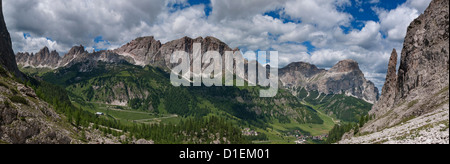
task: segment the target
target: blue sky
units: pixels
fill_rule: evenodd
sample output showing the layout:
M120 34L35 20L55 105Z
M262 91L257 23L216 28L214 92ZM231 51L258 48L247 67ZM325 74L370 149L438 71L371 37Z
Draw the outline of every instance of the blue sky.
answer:
M45 46L58 51L62 55L75 45L83 45L90 51L97 50L115 49L138 37L145 36L152 36L164 43L173 40L186 36L194 38L199 37L213 36L223 41L233 48L238 47L243 51L272 50L279 51L280 68L292 62L302 61L311 63L323 68L330 68L340 60L352 59L358 62L366 77L376 83L379 88L383 85L388 61L393 48L401 51L403 40L409 23L423 12L431 0L247 0L97 0L93 1L89 0L3 0L5 19L12 37L13 49L17 52L36 52Z

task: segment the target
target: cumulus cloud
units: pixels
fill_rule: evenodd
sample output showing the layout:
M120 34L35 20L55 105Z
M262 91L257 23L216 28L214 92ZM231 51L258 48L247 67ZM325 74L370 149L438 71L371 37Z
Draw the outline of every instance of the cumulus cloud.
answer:
M135 28L139 28L143 22L150 25L156 18L164 7L164 1L156 0L143 1L137 0L124 1L122 0L97 0L93 1L89 0L41 0L37 1L33 0L4 0L4 7L5 19L11 32L24 32L29 33L34 36L50 37L60 44L69 45L75 45L79 44L88 45L93 44L92 39L97 36L102 36L106 39L114 43L124 42L124 39L130 38L123 38L123 33Z
M342 5L346 3L337 3L337 0L292 0L287 2L285 6L285 13L295 19L296 18L301 20L302 22L319 26L320 27L328 28L343 25L348 25L352 17L350 14L338 11L336 4Z
M211 4L213 9L211 14L211 18L216 21L222 21L240 19L251 19L254 15L263 14L264 12L272 10L283 7L283 3L287 0L280 0L276 1L272 0L211 0Z
M62 52L71 47L64 47L64 45L61 45L54 41L49 38L41 37L36 37L30 34L26 34L18 32L12 32L10 33L12 40L16 40L15 41L13 45L13 49L17 52L37 52L45 46L52 50L56 50L60 52Z
M395 41L402 42L405 36L406 36L407 28L412 21L419 16L419 12L417 9L408 7L407 5L402 5L397 8L393 10L389 11L382 9L380 9L376 10L380 20L382 31L387 35L388 39Z
M405 5L415 9L419 11L419 13L423 13L428 6L430 4L431 0L407 0L407 3L406 1Z
M372 21L368 21L367 23L366 21L364 28L363 28L359 31L353 31L344 37L348 39L347 40L346 42L348 46L355 45L359 46L365 49L374 49L378 48L377 45L381 43L382 35L381 37L380 28L381 28L379 23Z

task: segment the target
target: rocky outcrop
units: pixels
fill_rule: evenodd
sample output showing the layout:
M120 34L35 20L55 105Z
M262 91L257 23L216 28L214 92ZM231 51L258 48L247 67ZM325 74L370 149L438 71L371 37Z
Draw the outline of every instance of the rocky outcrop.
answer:
M0 0L0 66L5 68L7 71L12 72L15 76L23 79L24 77L22 73L19 70L16 64L16 62L12 46L10 35L8 31L4 20L2 8L2 1Z
M352 60L342 60L344 61L340 61L329 70L329 72L334 73L344 73L357 71L361 72L359 68L359 64L356 61Z
M390 61L386 84L381 97L380 101L376 104L371 112L376 118L368 123L360 129L361 133L370 135L359 137L348 137L341 143L372 143L380 138L385 138L382 143L444 143L448 143L448 139L449 87L449 0L433 0L425 12L409 25L402 52L400 67L396 77L394 70L394 54ZM394 135L394 131L401 132L405 132L398 136ZM368 137L376 137L368 140ZM444 132L443 135L438 132Z
M50 105L39 99L33 89L28 87L13 80L10 76L0 77L0 141L13 144L70 144L72 140L71 136L72 132L64 127L70 127L54 110Z
M133 64L134 60L128 56L122 56L112 51L102 51L90 53L86 51L82 45L78 46L73 46L70 50L62 59L56 51L49 52L49 48L45 47L35 54L24 53L20 53L16 54L17 64L23 67L41 68L45 68L56 69L62 67L69 67L75 64L79 63L83 63L83 66L80 70L80 72L86 72L90 70L95 67L98 61L101 61L111 63L118 63L129 62Z
M441 90L443 88L448 86L449 80L448 76L449 68L449 15L448 0L433 0L429 7L424 14L415 19L408 28L408 32L406 36L402 53L400 66L398 74L398 92L397 99L404 99L408 97L415 97ZM420 90L421 92L414 93L415 90Z
M125 56L131 57L133 59L132 64L143 66L156 63L159 61L156 57L157 52L158 52L162 45L160 41L155 40L153 36L149 36L151 37L141 37L134 40L118 49L114 50L114 52L120 55Z
M87 56L88 53L82 45L78 46L75 46L70 49L68 53L64 55L64 56L61 60L58 65L58 67L63 67L68 66L71 62L84 57Z
M376 113L379 115L383 115L389 110L386 110L390 108L394 105L395 101L395 98L397 94L397 69L398 55L395 49L394 49L392 53L389 61L386 79L385 83L383 87L382 92L383 93L380 97L379 102L375 104L370 114L374 114Z
M449 130L448 121L449 109L448 105L442 108L414 119L404 122L396 126L389 128L376 132L362 136L355 136L350 139L341 140L340 144L366 144L370 143L383 144L449 144ZM342 138L348 138L352 136L345 136Z
M285 88L303 88L309 91L318 91L325 94L345 94L349 96L353 96L371 103L373 103L377 101L379 95L378 90L373 83L365 79L364 75L360 69L358 63L352 60L345 60L339 62L328 71L323 69L319 69L315 66L311 64L302 62L293 63L279 70L280 80Z

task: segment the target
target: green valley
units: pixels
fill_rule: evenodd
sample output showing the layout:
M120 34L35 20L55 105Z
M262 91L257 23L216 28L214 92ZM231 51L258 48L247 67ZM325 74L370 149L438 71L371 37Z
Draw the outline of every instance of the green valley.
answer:
M38 76L46 82L53 84L65 89L73 107L79 109L106 121L115 122L117 129L128 129L137 125L142 126L168 126L179 125L188 121L216 118L237 129L250 129L258 134L257 136L243 136L246 140L261 144L270 144L274 143L287 144L293 144L301 137L309 137L305 143L322 143L319 141L311 140L312 136L325 136L339 121L352 122L361 115L365 115L371 106L363 101L358 99L341 95L320 95L315 92L304 93L304 90L298 90L298 96L294 96L288 89L281 89L276 97L270 98L259 98L260 87L173 87L170 83L168 74L163 70L149 66L143 67L133 65L126 63L116 64L100 62L94 64L87 62L81 62L67 68L62 68L44 73L35 73L41 70L26 69L31 75ZM154 140L158 143L167 143L167 140L159 140L152 138L145 138ZM341 113L340 108L344 108L346 112ZM135 137L142 135L134 132ZM355 107L353 100L357 102ZM173 141L178 144L181 141Z

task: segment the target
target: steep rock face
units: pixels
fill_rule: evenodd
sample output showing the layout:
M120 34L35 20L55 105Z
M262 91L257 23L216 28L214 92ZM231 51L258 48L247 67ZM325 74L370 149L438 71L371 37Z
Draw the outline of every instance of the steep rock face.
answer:
M134 40L118 49L114 50L114 52L118 54L123 56L127 56L131 57L134 61L132 62L136 65L144 66L152 63L156 63L157 60L156 60L155 56L161 47L162 46L160 41L156 41L153 36L149 36L151 37L141 37Z
M372 114L377 113L379 115L383 115L388 111L386 110L393 106L395 102L395 98L397 94L397 63L398 55L395 49L394 49L392 53L389 61L387 74L385 83L382 90L382 94L380 97L379 102L375 104L371 112L369 113Z
M201 54L205 54L208 51L219 51L220 54L223 55L225 51L234 51L230 47L218 39L213 37L208 37L204 38L200 37L194 39L187 37L183 37L183 38L169 42L163 45L157 54L156 57L157 60L163 61L163 63L157 63L154 66L171 69L177 64L171 64L170 62L170 58L172 54L176 51L184 51L190 53L190 58L192 64L193 61L193 52L194 46L193 48L194 43L201 43ZM204 68L208 66L209 65L203 65L202 68Z
M58 66L59 67L63 67L67 66L73 61L77 59L79 59L83 57L83 56L87 56L88 52L86 51L82 45L78 46L76 46L72 47L69 51L61 60Z
M11 72L16 76L20 78L25 78L19 70L17 66L12 46L10 35L8 31L4 20L2 8L2 1L0 0L0 66L4 67L7 71Z
M340 61L334 66L329 70L329 72L334 73L344 73L357 71L361 72L359 68L359 64L356 61L352 60L342 60L344 61Z
M371 135L359 137L353 137L349 134L342 143L370 143L375 141L390 143L408 143L411 141L414 143L448 143L449 134L448 136L449 74L449 0L433 0L425 12L415 20L411 24L408 28L401 57L400 69L395 77L393 59L390 61L386 84L380 100L374 107L371 113L377 117L365 125L360 131Z
M310 64L301 62L299 63L293 63L284 68L280 69L280 80L285 87L292 88L304 88L309 91L319 91L320 93L331 94L345 94L349 96L353 96L371 103L377 102L378 96L378 90L373 83L365 79L364 75L360 69L358 63L352 60L345 60L338 63L328 71L323 69L319 69L315 66Z
M279 73L280 75L280 79L286 84L284 85L293 86L297 86L301 85L302 82L307 81L313 77L314 77L320 74L325 74L327 71L323 69L319 69L314 65L308 63L300 62L295 62L297 63L292 63L285 67L281 69L280 69Z
M407 97L413 97L420 96L411 91L416 90L421 90L428 94L439 90L447 86L449 81L448 77L449 67L449 18L448 1L444 0L435 0L430 5L423 15L414 20L408 28L408 32L406 36L402 53L400 66L398 74L398 92L397 99L403 99Z
M16 55L16 59L17 63L23 67L45 68L51 68L53 69L58 68L61 58L57 52L55 50L50 52L48 48L44 46L44 48L39 51L39 52L35 54L23 53L17 53Z

